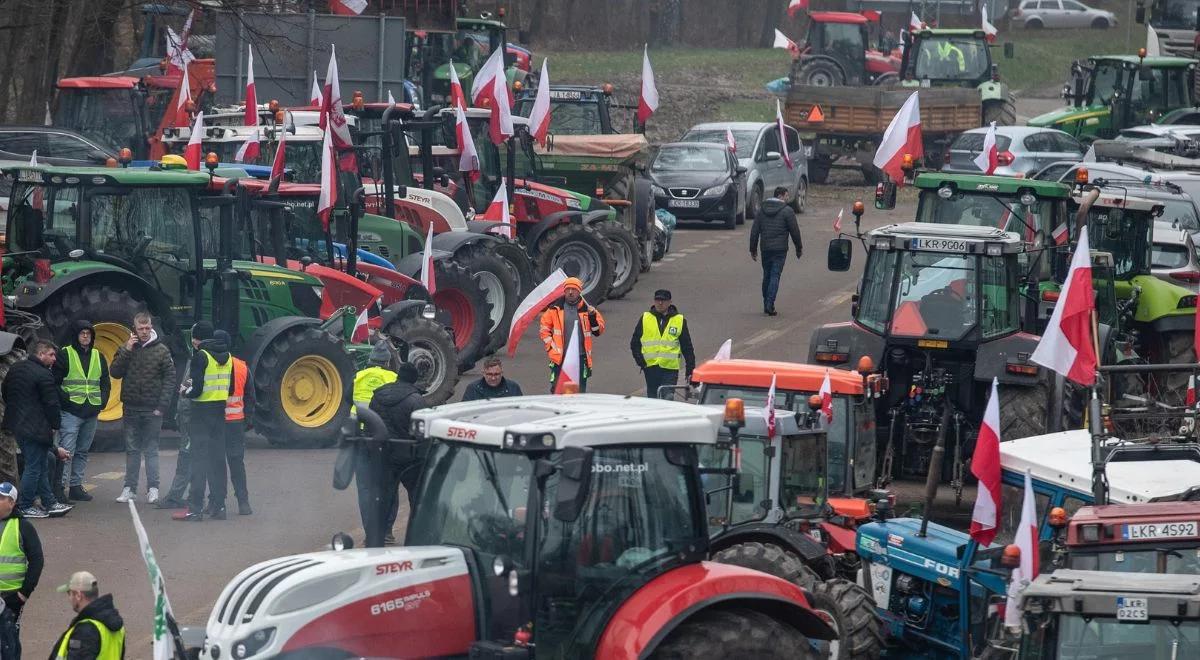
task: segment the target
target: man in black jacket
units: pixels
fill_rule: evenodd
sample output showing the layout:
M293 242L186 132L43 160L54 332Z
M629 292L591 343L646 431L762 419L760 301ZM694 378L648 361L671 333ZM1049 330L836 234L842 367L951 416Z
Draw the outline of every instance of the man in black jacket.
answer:
M38 340L33 343L29 357L13 365L3 382L2 393L6 404L4 426L15 434L25 460L24 472L21 479L20 498L17 504L23 518L59 517L66 514L72 507L55 499L50 486L50 454L55 454L60 461L70 457L67 451L55 445L55 438L61 424L61 414L58 388L51 370L56 360L56 347L48 341ZM34 499L40 499L43 508L34 507Z
M668 289L658 289L654 295L654 302L650 309L644 313L634 328L630 346L634 360L643 373L646 384L646 397L657 398L660 386L672 386L677 384L681 361L686 370L686 381L690 381L696 362L690 331L685 318L672 303L672 294Z
M415 384L419 376L416 366L409 363L402 363L397 370L397 380L377 388L368 407L379 415L387 426L389 438L408 438L412 413L429 406ZM399 486L404 485L411 511L415 491L428 447L427 441L419 444L390 443L387 452L389 468L389 482L385 488L387 519L385 523L386 542L395 543L392 531L398 516L399 496ZM364 489L360 488L360 510L364 516L365 525L366 503L364 499Z
M60 434L60 446L72 454L71 460L65 463L55 463L56 478L52 483L57 498L78 501L91 501L94 497L85 492L82 486L91 447L97 428L99 412L107 405L111 387L107 363L99 350L94 350L95 330L91 321L79 320L74 325L74 335L70 344L58 353L53 371L59 386L62 415ZM59 488L67 494L61 497Z
M23 577L0 580L0 596L3 600L3 607L0 613L0 656L6 660L13 658L20 659L21 652L19 619L24 606L32 595L40 580L44 565L42 546L35 527L21 516L16 507L18 489L9 482L0 483L0 529L6 530L11 526L17 526L18 535L0 534L0 538L10 538L9 544L0 542L0 554L13 560L5 564L11 566L23 559L25 563L25 572Z
M189 434L191 454L191 478L188 510L172 514L175 520L198 521L203 519L206 483L212 508L210 514L213 519L226 520L224 504L226 498L227 478L225 452L225 409L232 380L233 363L228 344L223 337L215 337L215 329L210 321L200 321L193 325L192 332L193 354L188 365L189 380L182 385L182 395L191 401Z
M762 293L765 313L770 316L776 316L775 304L780 278L787 256L789 237L794 244L797 259L802 256L803 247L795 213L787 205L788 191L786 187L777 187L774 192L774 197L763 202L751 228L749 249L752 260L756 259L761 246L763 276L762 285Z
M523 392L519 384L504 376L503 364L499 357L491 356L483 360L483 377L467 386L464 392L462 401L468 401L518 396L522 396Z
M125 635L123 618L114 606L112 594L100 595L97 581L92 573L85 571L73 573L67 584L58 587L56 591L68 594L75 616L66 630L52 648L49 660L94 660L101 658L124 658Z

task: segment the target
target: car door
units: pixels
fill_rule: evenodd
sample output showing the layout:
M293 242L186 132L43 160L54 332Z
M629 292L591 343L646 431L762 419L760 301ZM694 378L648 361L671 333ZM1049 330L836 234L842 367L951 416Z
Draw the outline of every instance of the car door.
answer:
M803 175L806 179L807 171L807 160L804 155L804 148L797 131L793 128L789 126L785 126L785 131L787 138L787 148L794 168L790 173L790 178L789 185L795 186Z
M35 150L40 154L44 154L46 150L43 138L43 133L39 131L0 131L0 158L27 161Z
M103 165L107 156L104 151L74 135L58 132L46 132L45 136L46 142L45 146L46 150L45 155L54 159L58 164L69 165L88 166Z
M1086 6L1074 0L1060 0L1062 5L1062 19L1064 27L1077 28L1085 28L1090 26L1091 17Z
M1045 27L1050 28L1058 28L1063 27L1063 20L1060 0L1041 0L1039 6L1039 13L1042 15Z
M775 127L771 127L764 131L760 145L760 152L763 159L758 163L763 173L764 189L764 199L771 197L775 188L779 186L790 186L786 173L786 167L781 157L781 149L778 132ZM776 156L773 160L769 157L773 152Z
M1050 163L1063 158L1056 156L1054 141L1050 132L1039 132L1025 136L1022 141L1024 160L1029 161L1020 165L1033 173Z

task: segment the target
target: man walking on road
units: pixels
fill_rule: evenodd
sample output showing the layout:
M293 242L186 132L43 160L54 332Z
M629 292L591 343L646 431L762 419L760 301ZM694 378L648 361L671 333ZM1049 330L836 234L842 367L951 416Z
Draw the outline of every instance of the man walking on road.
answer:
M795 213L787 205L788 192L786 186L774 189L774 197L763 202L755 218L751 229L749 250L752 260L756 259L761 248L763 277L762 282L762 293L765 315L776 316L775 302L781 275L787 256L789 236L794 245L797 259L802 256L803 247Z
M483 360L483 377L467 386L461 401L467 401L518 396L523 394L520 385L504 376L503 364L499 357L492 356Z
M429 406L415 384L419 377L416 367L409 363L403 363L398 367L396 380L380 387L374 393L369 408L381 417L388 429L388 436L394 438L408 438L412 413ZM415 495L415 491L428 448L428 440L415 444L390 443L384 451L387 464L388 482L385 486L384 504L387 512L385 523L385 544L391 545L395 543L393 528L398 516L399 488L402 484L405 488L410 512ZM364 491L360 490L360 509L365 519L367 510Z
M644 312L639 323L635 325L630 345L634 360L642 371L646 382L646 397L658 397L660 386L672 386L677 384L681 360L686 366L687 381L695 368L695 356L689 330L685 318L672 303L672 296L670 290L660 289L654 292L654 303L648 311Z
M76 614L67 629L54 646L49 660L120 660L124 657L125 643L124 621L114 605L112 594L100 595L97 580L91 572L81 571L72 574L67 584L57 587L58 592L67 593L73 610Z
M164 415L169 409L176 384L174 363L168 347L159 340L149 313L140 311L133 319L134 332L126 343L119 348L111 366L111 377L122 379L121 396L125 434L126 471L123 491L116 501L125 502L136 499L142 459L145 461L149 503L158 501L159 471L158 443Z
M21 656L20 629L20 617L24 606L38 585L44 565L42 546L35 527L21 516L15 505L19 496L17 488L9 482L2 482L0 487L0 558L3 568L0 578L0 597L3 601L3 606L0 610L0 656L5 660L19 660Z
M66 492L65 500L90 501L94 498L82 488L90 450L97 428L98 414L107 405L111 385L108 373L108 365L99 350L94 350L95 331L91 321L81 320L75 323L75 335L71 343L58 353L54 370L60 389L61 418L60 445L73 456L64 464L60 481Z
M24 470L21 480L21 493L18 505L22 516L28 518L58 517L66 514L72 507L56 500L50 488L51 453L59 460L67 460L71 455L64 449L53 444L61 423L60 399L57 386L51 370L56 361L56 347L48 341L38 340L33 343L29 356L11 367L2 385L2 393L6 405L4 425L15 434L25 460ZM35 498L40 499L43 508L34 507Z
M233 363L228 344L224 337L217 337L212 322L202 320L193 325L192 332L193 353L188 365L189 380L181 386L181 395L191 401L189 437L191 445L191 478L188 510L175 513L172 517L178 521L203 521L206 485L208 490L211 518L223 521L226 517L225 503L227 484L225 448L225 409L232 381Z
M238 504L238 515L251 515L252 511L249 501L244 457L245 453L246 409L253 410L253 388L249 381L248 364L239 358L232 356L233 364L231 385L225 408L225 439L223 455L228 467L229 475ZM233 342L224 330L216 330L215 337L229 345ZM209 509L218 508L213 502L210 495ZM218 502L219 508L224 508L224 502Z
M582 297L582 281L574 277L568 277L564 283L564 296L546 309L540 317L540 335L550 362L550 393L554 392L563 363L564 354L577 318L582 336L580 363L581 367L580 392L586 392L586 385L592 371L592 347L593 337L602 335L605 329L605 320L598 310L587 303Z

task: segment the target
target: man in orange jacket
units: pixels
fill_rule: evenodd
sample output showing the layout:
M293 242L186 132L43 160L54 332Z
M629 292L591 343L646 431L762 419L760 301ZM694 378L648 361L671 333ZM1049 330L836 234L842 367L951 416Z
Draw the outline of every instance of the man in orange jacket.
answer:
M603 334L605 327L604 318L597 309L589 305L582 297L582 283L578 278L570 277L564 282L564 296L546 309L540 317L540 336L544 344L550 363L550 392L554 392L557 379L562 366L564 354L574 327L574 319L578 319L582 337L580 363L582 367L580 391L586 391L586 385L592 370L592 338ZM569 316L566 312L567 308L574 311Z

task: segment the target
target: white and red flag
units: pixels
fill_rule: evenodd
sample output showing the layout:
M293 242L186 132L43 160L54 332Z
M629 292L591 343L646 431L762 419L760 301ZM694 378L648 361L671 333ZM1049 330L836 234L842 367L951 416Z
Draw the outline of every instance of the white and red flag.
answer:
M993 174L998 164L998 152L996 138L996 127L995 122L991 122L984 136L981 153L973 159L974 164L985 174L989 175Z
M253 56L252 49L248 44L247 74L244 119L244 125L253 129L246 141L240 146L235 157L236 162L243 163L256 161L260 155L259 134L259 120L253 68Z
M273 159L269 182L277 179L282 181L285 174L286 160L286 129L283 127L277 131L278 140L276 152Z
M467 107L465 94L460 80L457 75L456 69L452 59L449 64L450 82L450 102L452 106L465 108Z
M824 378L818 392L821 402L821 412L826 425L831 424L833 420L833 407L832 388L829 369L827 368L825 372Z
M978 480L977 493L969 529L970 536L978 543L985 546L991 544L997 533L999 514L1001 507L1001 471L999 445L1000 441L1000 426L998 384L997 378L993 378L991 390L978 436L971 464L971 472Z
M483 214L476 217L482 221L496 222L498 226L494 233L505 236L511 240L516 238L515 226L511 217L506 186L502 178L499 187L495 196Z
M317 208L317 212L322 224L324 231L329 232L330 215L337 201L337 179L338 173L335 161L335 154L330 135L331 131L325 130L322 147L322 161L319 198Z
M568 278L560 267L552 273L540 284L523 299L514 312L510 326L507 344L507 350L509 357L514 356L518 344L523 333L545 308L554 301L563 296L565 282Z
M797 13L809 9L810 0L790 0L787 9L788 16L794 18Z
M397 103L393 95L391 90L389 89L387 93L387 103L389 107L393 107L397 105Z
M844 211L844 207L840 208L836 218L833 224L833 229L835 233L840 233L841 229L841 224L843 216Z
M168 64L167 74L186 68L190 62L195 60L195 56L187 47L183 40L169 25L166 29L166 48Z
M786 35L776 28L774 34L773 48L778 48L787 49L794 56L799 55L800 51L798 44L786 36Z
M776 396L776 384L777 376L773 373L771 384L766 399L764 407L764 417L766 421L767 435L768 441L773 439L776 434L777 428L775 408Z
M331 13L341 15L361 15L368 5L368 0L329 0L329 6Z
M989 21L986 3L984 3L981 10L981 26L989 43L994 42L998 33L998 28Z
M904 179L904 173L902 167L904 155L910 155L914 162L923 156L923 147L920 120L918 92L914 91L899 110L887 128L873 160L874 165L888 174L892 180L900 186Z
M184 156L188 170L199 170L202 159L202 143L204 136L203 111L197 113L185 151Z
M535 101L529 119L529 130L532 137L544 147L548 136L551 116L549 81L547 61L544 57L542 64Z
M909 29L910 32L918 31L924 28L926 24L914 13L916 12L911 12L910 18Z
M1186 392L1185 405L1190 406L1195 405L1197 401L1196 378L1195 374L1191 374L1189 377L1188 387Z
M654 75L648 55L648 45L644 47L641 88L638 105L637 114L638 123L644 126L649 118L659 108L659 94L656 87Z
M489 125L489 132L491 140L495 145L503 144L516 133L511 114L511 98L507 88L507 78L503 75L493 78L494 91L492 95L491 114Z
M732 338L725 340L719 348L717 352L712 359L715 361L726 361L731 359Z
M565 394L567 384L573 384L578 387L582 384L580 346L580 324L578 318L574 319L570 336L558 376L555 383L554 394Z
M341 94L335 48L331 43L331 52L322 93L322 101L319 126L331 134L331 143L339 155L345 152L348 156L342 164L345 171L358 171L353 155L353 144L347 119L344 113Z
M435 293L437 288L433 250L432 244L434 236L433 225L431 222L427 232L422 258L422 265L420 275L420 282L431 295Z
M485 104L484 100L489 99L494 103L494 96L498 90L503 89L510 103L512 102L511 92L508 88L503 57L504 49L495 50L477 73L472 83L471 94L472 105L482 108ZM457 80L457 73L452 73L451 83ZM495 86L498 78L502 82L500 87Z
M1020 564L1011 571L1005 614L1005 625L1011 627L1020 627L1022 616L1020 594L1026 586L1036 578L1039 573L1038 523L1035 493L1033 489L1030 471L1026 468L1024 486L1024 495L1020 519L1014 535L1014 543L1020 550Z
M1065 220L1052 230L1052 238L1055 245L1063 245L1067 243L1069 238L1068 224Z
M368 310L369 306L365 306L358 314L355 321L355 325L352 334L352 342L357 343L361 343L366 342L369 336L368 315Z
M478 181L481 175L480 161L475 146L465 114L464 109L460 106L455 106L456 121L455 125L456 139L460 149L459 170L467 175L471 182Z
M179 91L177 95L176 112L177 120L186 116L185 111L186 103L192 99L190 91L190 82L187 67L182 69L181 83Z
M1046 329L1030 359L1035 362L1052 370L1081 385L1090 386L1095 382L1097 357L1092 335L1092 318L1095 307L1087 226L1080 228L1079 237L1068 272Z
M321 88L318 82L317 72L314 70L309 105L312 107L320 108L322 104L322 93Z
M737 149L737 145L735 137L730 128L726 128L726 143L727 147L731 153L736 153Z
M786 165L789 170L794 169L794 165L790 153L788 138L785 128L780 101L776 98L776 121L782 157Z

